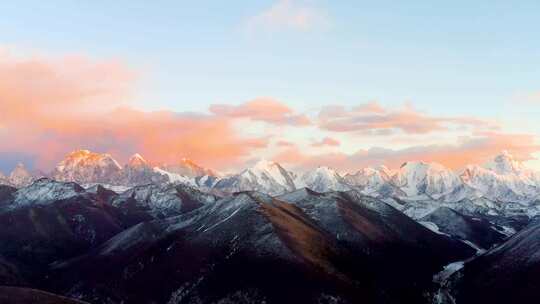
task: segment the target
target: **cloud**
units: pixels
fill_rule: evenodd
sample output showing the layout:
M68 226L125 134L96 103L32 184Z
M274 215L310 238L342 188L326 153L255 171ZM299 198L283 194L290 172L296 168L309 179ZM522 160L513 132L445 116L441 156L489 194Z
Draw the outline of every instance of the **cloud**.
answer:
M291 108L284 104L272 98L258 98L240 105L215 104L210 106L209 110L216 115L233 118L248 118L254 121L261 121L272 124L279 125L306 126L306 125L312 124L307 116L299 114L295 114Z
M325 137L320 141L312 143L311 146L316 147L332 146L335 147L340 145L340 142L337 140L329 137Z
M518 134L486 133L479 136L460 138L455 144L435 145L420 145L402 149L392 149L376 147L365 150L360 150L352 154L347 154L338 152L321 154L308 154L297 148L291 148L274 156L274 160L298 169L308 169L322 165L331 166L343 172L353 172L368 166L385 165L391 168L397 168L406 161L416 161L437 162L454 169L459 169L469 164L480 164L490 159L495 155L503 150L508 150L517 158L524 161L534 159L533 153L540 151L540 145L536 144L536 137L529 134Z
M279 151L275 158L288 164L305 168L318 165L329 165L343 170L376 164L399 166L403 161L416 160L437 161L454 168L484 160L501 150L510 150L523 159L531 159L531 153L540 151L533 135L496 133L496 125L490 122L469 117L437 117L420 112L411 107L391 109L374 102L363 104L351 109L337 106L322 108L315 124L306 116L296 112L284 103L272 98L258 98L239 105L217 104L210 106L208 114L165 111L151 112L141 111L130 104L131 90L138 75L119 60L97 61L81 56L54 58L33 57L29 58L16 58L5 52L0 53L0 157L19 155L27 162L47 170L71 150L81 148L110 153L122 160L136 152L155 162L173 162L183 156L189 157L205 166L223 170L240 166L273 143L264 154L270 155ZM314 154L321 150L312 147L335 147L341 145L329 131L373 135L396 135L392 137L378 137L377 147L395 145L395 138L404 139L400 144L415 145L405 149L372 148L351 154L339 153ZM428 141L424 134L436 131L448 133L433 133L430 143L455 138L449 131L464 127L470 136L459 138L453 145L419 145L418 140ZM322 132L327 136L319 142L309 143L305 136L309 132ZM0 166L5 167L10 165L3 159ZM286 126L287 133L275 126ZM269 125L258 128L261 124L251 122L262 122Z
M117 61L109 61L95 62L81 56L73 56L56 59L33 58L25 59L18 59L6 52L2 52L0 56L0 96L2 101L0 105L0 120L5 125L18 121L35 119L50 120L60 116L70 115L76 112L110 109L115 106L121 105L129 97L129 89L136 77L135 73Z
M267 31L286 30L302 31L303 32L326 27L329 23L329 19L324 12L307 1L291 0L277 0L269 8L250 18L247 23L247 27L249 31L254 31L262 29Z
M322 109L319 114L317 123L320 128L325 130L337 132L353 132L361 134L374 135L391 135L399 132L409 134L424 134L437 131L449 131L452 127L457 128L490 129L493 130L499 128L496 123L470 117L443 117L431 116L416 110L410 106L395 109L385 108L376 102L372 102L349 109L342 106L329 106Z
M281 147L291 147L295 146L295 144L289 141L283 140L279 140L276 142L276 146Z
M522 93L518 93L513 96L512 101L519 102L517 103L534 104L540 104L540 91L536 91L534 92Z
M266 146L268 139L240 136L231 119L226 116L183 113L169 111L155 112L144 112L129 106L130 90L136 75L126 66L119 62L96 62L82 56L55 59L43 58L21 59L2 54L0 61L0 149L4 154L23 153L30 155L38 167L49 168L73 149L82 148L111 153L122 158L138 151L153 161L173 161L187 155L205 165L221 168L238 164L253 151Z

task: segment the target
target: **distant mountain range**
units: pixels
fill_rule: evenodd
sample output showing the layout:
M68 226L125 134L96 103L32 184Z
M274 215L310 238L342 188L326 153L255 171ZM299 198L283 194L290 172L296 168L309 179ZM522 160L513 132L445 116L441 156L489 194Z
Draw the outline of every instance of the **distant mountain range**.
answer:
M434 200L452 203L467 199L473 200L484 199L497 202L509 202L523 204L528 204L540 200L540 173L527 169L507 152L500 153L491 161L482 165L470 165L460 172L456 172L436 163L429 163L416 161L404 163L398 170L392 170L382 166L371 168L364 168L356 172L341 175L333 169L322 166L306 172L291 172L278 163L262 160L236 174L222 175L213 170L201 167L187 158L173 164L151 164L138 154L133 155L123 167L110 155L91 152L87 150L78 150L69 154L49 174L30 172L20 163L8 177L0 175L0 183L19 187L27 185L37 178L44 176L61 181L73 181L85 186L100 184L119 190L125 190L131 187L151 183L180 183L226 193L242 191L260 191L274 196L306 187L319 192L348 190L355 189L372 196L383 197L394 197L409 200Z

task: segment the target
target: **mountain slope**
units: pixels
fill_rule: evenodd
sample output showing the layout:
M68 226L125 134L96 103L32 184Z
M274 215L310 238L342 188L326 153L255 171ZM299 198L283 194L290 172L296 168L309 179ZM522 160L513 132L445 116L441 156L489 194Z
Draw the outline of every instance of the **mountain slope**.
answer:
M134 187L124 192L113 199L111 204L123 210L129 210L129 212L144 212L155 218L162 218L177 215L191 211L204 205L212 203L218 199L214 196L200 191L195 188L184 185L160 184L148 184Z
M370 303L397 303L402 300L424 303L423 288L430 288L431 274L450 260L464 257L475 252L462 244L435 234L402 215L393 228L388 228L394 220L393 209L362 209L362 204L351 199L348 194L333 194L325 197L319 204L333 200L332 210L343 213L335 220L341 223L338 228L355 235L344 241L346 236L336 233L329 217L325 221L316 216L325 213L325 208L316 207L321 213L312 212L300 202L288 203L289 195L277 199L255 192L241 192L176 217L139 224L119 234L85 256L55 265L55 274L50 279L63 288L57 291L79 296L91 302L99 302L106 298L114 302L145 303L259 303L263 301L267 303L354 303L366 301ZM403 242L412 247L400 246L401 251L389 250L394 241L390 239L386 252L397 261L397 256L408 259L408 263L385 263L393 265L402 265L399 269L410 268L406 281L389 278L389 274L395 275L400 270L381 269L377 259L390 261L390 256L381 256L383 244L377 249L378 238L371 239L374 235L370 229L366 230L354 226L352 217L363 213L367 224L396 234L398 225L413 225L412 242ZM428 251L426 242L442 243L447 244L440 248L434 263L413 255ZM409 288L413 282L419 284L416 289ZM315 196L321 195L306 189ZM388 216L387 222L379 223ZM381 240L387 240L383 233ZM97 268L103 271L90 271Z
M494 245L502 242L506 237L496 229L493 226L490 222L484 219L476 217L472 217L461 214L454 210L447 207L441 207L419 220L422 222L434 224L438 232L444 233L469 242L483 249L488 249Z
M467 263L463 269L452 277L452 292L458 303L468 304L477 303L536 303L540 302L540 295L538 291L540 287L540 223L535 222L509 239L504 243Z
M45 304L85 304L86 302L76 300L34 289L17 287L0 286L0 304L9 304L13 303L24 304L32 304L36 303Z
M138 225L118 235L105 244L96 253L57 266L57 271L69 290L89 300L98 301L106 297L119 302L123 300L133 303L193 303L236 302L242 299L247 303L264 301L268 303L309 302L314 303L325 297L353 297L353 285L333 260L343 258L333 238L319 228L298 209L288 204L276 201L264 195L241 193L196 210L193 214ZM371 299L374 295L365 290L366 286L358 285L355 291L365 299ZM93 272L88 270L99 267L104 272ZM347 260L354 261L351 255Z

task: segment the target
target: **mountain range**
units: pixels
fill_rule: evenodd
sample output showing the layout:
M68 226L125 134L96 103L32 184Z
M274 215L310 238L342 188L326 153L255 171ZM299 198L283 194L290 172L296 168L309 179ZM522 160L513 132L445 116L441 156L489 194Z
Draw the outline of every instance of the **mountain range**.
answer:
M32 299L62 303L267 303L436 303L440 304L507 303L515 299L520 303L537 303L540 299L536 291L540 284L540 261L536 253L540 248L539 228L540 210L538 174L527 169L505 151L484 165L470 165L459 173L434 163L407 162L395 171L382 166L343 175L324 166L304 172L291 172L275 162L263 160L235 174L221 174L184 159L175 164L151 164L136 153L123 167L110 155L81 150L69 154L48 174L30 172L20 164L0 185L0 303L32 303Z
M485 199L496 202L505 202L528 204L540 200L540 173L527 169L509 153L504 151L485 164L481 165L469 165L458 173L439 164L416 161L406 162L398 169L392 170L382 166L364 169L343 175L328 167L323 166L303 172L292 172L276 162L261 160L252 166L234 174L221 174L216 171L201 167L185 157L175 164L151 164L138 154L133 155L123 167L110 155L91 152L87 150L78 150L67 155L49 174L30 172L22 164L18 164L8 177L0 175L0 182L17 187L28 185L35 179L45 176L56 180L76 182L84 186L99 184L118 190L126 190L130 187L152 183L180 183L217 191L223 193L232 193L240 191L260 191L274 196L306 187L319 192L348 190L355 189L367 195L382 197L393 197L406 200L433 200L452 203L467 199L472 200Z

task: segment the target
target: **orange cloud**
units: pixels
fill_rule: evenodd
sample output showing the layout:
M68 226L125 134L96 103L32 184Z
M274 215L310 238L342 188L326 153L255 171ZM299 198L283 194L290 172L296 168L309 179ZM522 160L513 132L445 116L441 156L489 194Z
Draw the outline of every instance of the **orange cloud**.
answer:
M261 121L278 125L289 125L298 126L309 125L311 122L307 116L294 113L292 109L286 105L272 98L265 98L256 99L237 106L222 104L217 104L211 105L209 111L217 115L234 118L248 118L254 121Z
M339 146L340 144L341 143L337 140L329 137L326 137L321 140L322 141L312 143L313 148L314 147L333 146Z
M178 113L168 111L158 112L143 112L123 105L129 98L129 90L135 75L128 67L116 62L96 62L80 57L65 58L54 60L35 58L23 60L5 56L0 59L0 120L2 127L0 131L0 150L4 153L22 153L31 155L39 167L49 168L67 153L76 148L82 148L111 153L125 159L131 153L140 152L152 160L171 162L183 156L188 156L207 166L223 168L237 164L254 150L267 145L267 139L241 137L235 129L230 118L226 116Z
M533 135L523 134L484 133L480 136L462 138L454 145L436 145L416 146L399 150L383 148L373 148L366 150L360 150L353 154L337 153L315 154L307 154L296 148L291 148L276 155L274 160L293 167L307 169L322 165L328 165L344 172L356 171L365 167L379 165L385 165L391 168L396 168L407 161L418 161L437 162L454 169L459 169L469 164L475 164L482 163L490 159L496 154L503 150L508 150L517 158L523 160L534 159L533 153L540 151L540 145L534 143L536 139Z
M428 115L417 111L411 107L406 107L399 109L388 109L375 102L371 102L351 109L347 109L341 106L331 106L323 108L319 113L318 122L319 127L326 130L338 132L353 132L370 135L390 135L399 132L410 134L423 134L438 131L443 131L450 130L451 126L459 128L467 127L475 129L496 129L499 127L494 123L470 117L437 117Z

